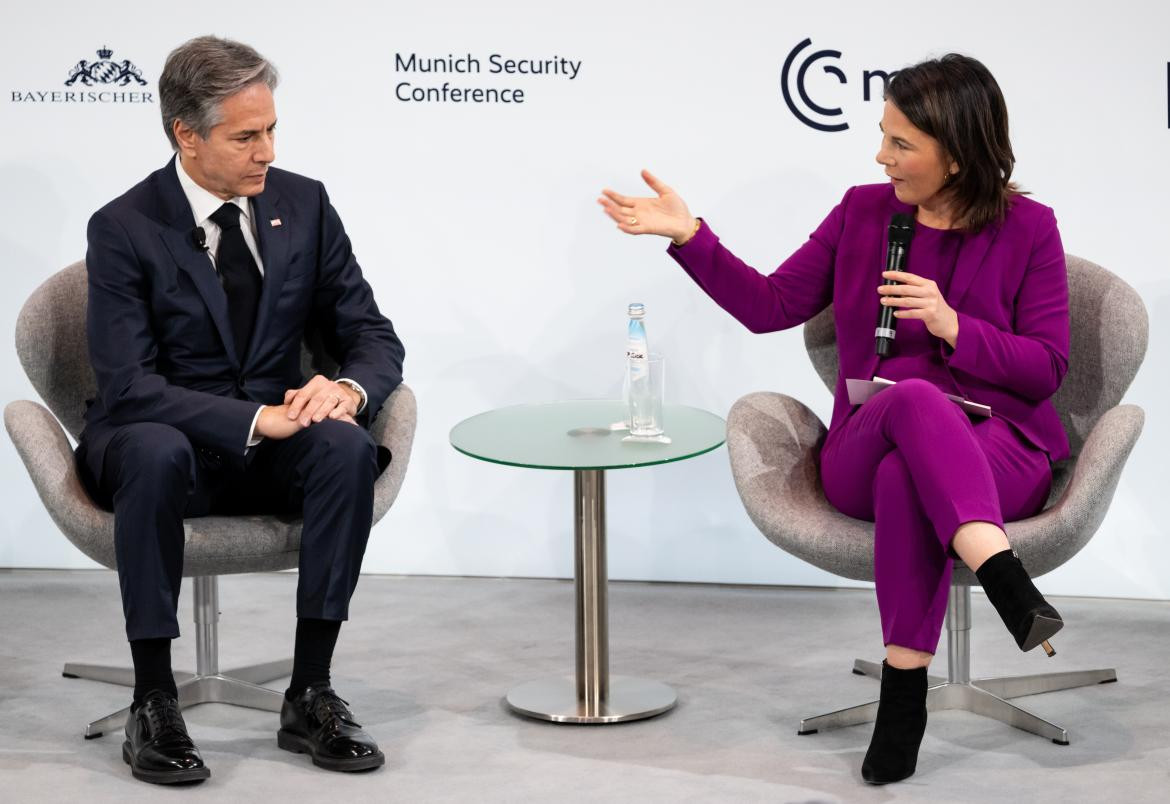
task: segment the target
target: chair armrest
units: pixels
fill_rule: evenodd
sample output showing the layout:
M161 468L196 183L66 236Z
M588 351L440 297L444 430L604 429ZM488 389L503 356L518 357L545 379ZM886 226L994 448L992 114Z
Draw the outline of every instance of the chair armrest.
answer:
M50 411L38 403L19 399L7 405L4 412L5 426L26 468L40 498L53 520L70 541L90 558L108 567L115 567L113 529L113 516L93 503L84 488L77 470L74 454L64 430Z
M391 462L375 483L374 522L380 520L390 508L397 496L402 484L410 458L417 420L417 402L413 392L406 384L400 384L384 403L370 429L371 435L377 444L390 450Z
M803 490L818 484L817 472L820 444L826 433L824 425L812 411L796 399L783 394L771 392L757 392L742 397L733 405L727 419L727 444L736 481L751 481L765 474L780 479L784 486L797 485Z
M799 401L779 393L757 392L738 399L728 416L728 450L735 483L748 515L764 535L783 550L820 568L854 580L872 580L873 525L849 517L835 510L825 498L819 475L819 452L827 430L817 416Z
M1103 414L1088 435L1073 465L1068 485L1055 503L1035 517L1007 525L1009 538L1033 577L1046 573L1066 562L1084 547L1100 526L1111 502L1125 464L1143 428L1145 411L1139 406L1126 404L1114 407Z

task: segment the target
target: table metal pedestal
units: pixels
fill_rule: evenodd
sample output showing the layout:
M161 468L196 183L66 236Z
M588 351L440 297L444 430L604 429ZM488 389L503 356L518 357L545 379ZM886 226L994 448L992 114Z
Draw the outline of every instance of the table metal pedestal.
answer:
M578 469L574 471L575 534L576 658L575 679L559 677L539 679L511 689L506 698L509 707L518 714L554 722L590 724L623 722L652 717L673 708L677 699L675 691L665 684L650 680L609 674L605 505L605 472L600 469Z

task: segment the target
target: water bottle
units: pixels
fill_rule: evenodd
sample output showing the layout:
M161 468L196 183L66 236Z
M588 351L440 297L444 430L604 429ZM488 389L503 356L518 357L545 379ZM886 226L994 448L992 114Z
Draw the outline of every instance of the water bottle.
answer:
M650 381L649 352L644 321L645 312L644 305L639 303L631 303L628 307L629 320L628 324L627 345L628 418L627 423L631 434L641 434L652 431L656 428L655 413L652 401L652 389Z

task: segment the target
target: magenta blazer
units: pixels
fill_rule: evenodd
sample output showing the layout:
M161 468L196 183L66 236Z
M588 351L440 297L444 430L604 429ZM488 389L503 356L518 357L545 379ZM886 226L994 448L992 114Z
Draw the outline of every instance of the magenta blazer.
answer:
M986 405L1056 461L1069 457L1068 440L1051 400L1067 369L1070 334L1065 255L1052 209L1017 195L1004 220L965 236L945 300L958 313L959 333L954 350L939 339L943 360L963 396ZM888 225L893 212L913 213L915 209L896 200L891 184L853 186L803 246L766 277L729 252L705 223L683 247L670 246L668 252L712 299L754 333L771 332L802 324L833 302L840 370L830 430L840 426L851 410L845 389L845 378L872 378L878 363L873 340L879 305L877 290L884 267Z

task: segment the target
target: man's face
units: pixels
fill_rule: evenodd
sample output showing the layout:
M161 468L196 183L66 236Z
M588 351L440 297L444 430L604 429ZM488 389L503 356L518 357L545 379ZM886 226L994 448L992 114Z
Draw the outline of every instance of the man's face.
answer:
M226 201L238 196L251 197L263 192L268 165L274 160L274 142L276 119L273 94L266 84L256 83L227 98L220 106L221 122L212 128L205 140L179 120L174 123L174 131L184 168L199 185Z

